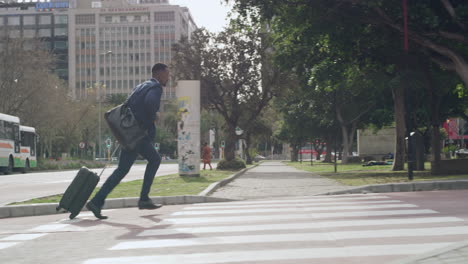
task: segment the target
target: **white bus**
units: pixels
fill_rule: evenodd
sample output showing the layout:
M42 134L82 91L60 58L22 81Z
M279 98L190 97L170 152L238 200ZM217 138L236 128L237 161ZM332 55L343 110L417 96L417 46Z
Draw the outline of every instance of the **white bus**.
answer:
M37 158L36 151L37 137L35 128L27 126L22 126L21 124L20 129L20 134L21 142L20 140L21 150L21 159L20 166L23 172L28 172L31 167L37 167Z
M14 169L19 168L24 172L28 172L29 168L37 166L36 151L36 138L35 129L31 127L20 126L20 120L18 117L0 113L0 169L4 174L8 174L12 173ZM22 131L20 127L22 127Z

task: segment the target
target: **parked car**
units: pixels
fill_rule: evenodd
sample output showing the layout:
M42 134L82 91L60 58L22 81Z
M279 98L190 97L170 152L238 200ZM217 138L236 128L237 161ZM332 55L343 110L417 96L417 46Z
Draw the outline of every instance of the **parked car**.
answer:
M256 155L254 158L254 161L257 162L262 161L260 160L265 160L266 158L265 157L260 155Z
M458 149L460 150L456 150L455 153L458 158L467 158L468 156L468 149Z

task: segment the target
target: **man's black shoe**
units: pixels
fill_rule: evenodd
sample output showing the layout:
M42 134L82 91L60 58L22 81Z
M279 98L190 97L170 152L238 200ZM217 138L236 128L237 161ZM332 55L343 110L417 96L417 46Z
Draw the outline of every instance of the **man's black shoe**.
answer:
M163 206L160 204L155 204L150 200L142 201L141 199L138 203L138 208L141 210L152 210L157 209L161 207Z
M106 219L109 217L101 215L101 209L99 208L94 204L91 201L86 204L86 208L93 213L96 218L101 219Z

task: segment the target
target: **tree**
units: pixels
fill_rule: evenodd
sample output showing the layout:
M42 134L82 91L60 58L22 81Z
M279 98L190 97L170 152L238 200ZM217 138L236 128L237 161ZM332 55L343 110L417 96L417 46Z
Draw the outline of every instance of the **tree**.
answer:
M276 50L282 52L287 60L296 61L293 65L307 76L311 68L323 59L323 50L332 49L331 57L345 59L353 57L360 63L377 65L381 73L386 75L389 85L393 93L397 140L394 166L394 170L403 170L405 143L405 115L410 115L405 108L405 97L410 97L408 83L408 57L403 51L400 43L403 38L403 14L400 3L393 1L374 0L370 1L358 0L285 1L271 0L267 1L257 0L236 0L236 8L245 16L254 13L253 17L269 23L280 40L276 45ZM465 37L466 31L465 21L468 16L468 2L459 0L424 1L409 1L409 28L410 50L413 55L424 57L436 63L444 69L455 71L464 84L463 90L467 89L468 74L466 60L468 53Z
M242 129L247 132L253 129L254 121L272 98L277 87L278 74L270 74L271 69L266 69L266 64L262 64L267 50L266 41L266 35L262 33L262 28L256 25L250 25L235 23L231 23L229 27L218 34L212 34L203 29L194 32L191 37L191 41L183 40L174 46L176 75L178 79L201 79L202 93L202 103L207 107L213 108L224 118L226 131L225 159L229 161L235 159L235 143L241 137L235 134L236 128L242 125ZM241 125L240 120L245 120Z
M11 39L7 36L1 39L2 45L0 52L0 92L2 95L0 98L0 112L14 115L18 115L32 104L37 97L60 85L60 81L51 74L53 63L52 55L46 51L39 49L40 42L36 41L33 42L22 39ZM29 45L33 46L29 49L24 48Z

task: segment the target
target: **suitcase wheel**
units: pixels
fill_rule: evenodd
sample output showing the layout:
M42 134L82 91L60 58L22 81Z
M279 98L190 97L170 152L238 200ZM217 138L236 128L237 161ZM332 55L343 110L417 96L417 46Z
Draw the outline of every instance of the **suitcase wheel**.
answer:
M71 213L69 217L71 221L73 219L80 213L73 213L72 214Z

